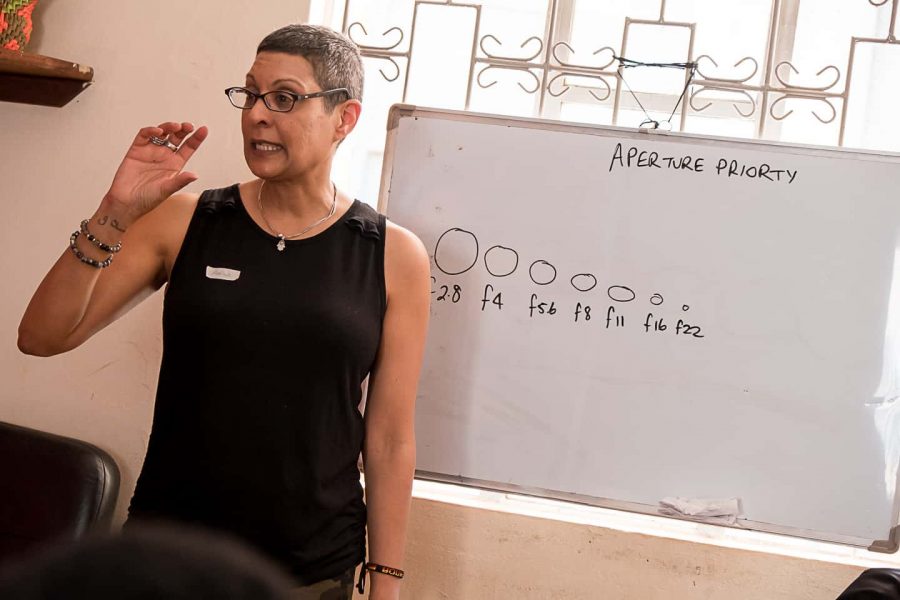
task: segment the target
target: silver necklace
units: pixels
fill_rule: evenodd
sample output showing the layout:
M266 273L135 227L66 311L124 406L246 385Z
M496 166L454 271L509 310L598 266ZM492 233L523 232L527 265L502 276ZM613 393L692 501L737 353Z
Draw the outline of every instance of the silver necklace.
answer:
M306 233L329 219L335 214L336 206L336 195L337 193L336 186L333 182L334 191L330 210L328 214L297 233L289 235L278 233L271 225L268 221L265 216L261 199L261 194L265 181L262 179L258 193L258 205L260 214L268 230L274 234L278 239L276 247L279 252L283 252L286 246L285 240L290 240L298 237Z

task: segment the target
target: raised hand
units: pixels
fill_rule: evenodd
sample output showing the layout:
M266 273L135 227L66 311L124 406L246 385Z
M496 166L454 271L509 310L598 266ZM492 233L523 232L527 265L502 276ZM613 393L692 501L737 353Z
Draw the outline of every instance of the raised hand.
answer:
M191 123L165 122L156 127L145 127L139 131L117 170L105 200L117 223L117 229L123 230L141 216L154 208L164 200L196 179L197 175L192 172L183 170L187 162L208 135L208 129L204 126L195 130ZM163 139L176 146L176 151L165 145L159 145L152 142L151 137Z

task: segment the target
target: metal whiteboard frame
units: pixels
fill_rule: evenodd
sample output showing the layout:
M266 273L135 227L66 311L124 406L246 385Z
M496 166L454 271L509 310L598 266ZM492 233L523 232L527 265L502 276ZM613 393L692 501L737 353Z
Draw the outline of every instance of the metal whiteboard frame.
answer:
M900 164L900 153L887 153L864 150L793 144L769 141L665 132L650 129L642 130L610 126L591 125L544 119L506 116L422 107L406 104L394 104L389 111L387 132L377 208L380 213L387 214L395 148L399 122L405 118L435 118L444 120L507 126L637 140L659 138L705 145L751 146L755 149L775 148L781 153L809 156L836 157ZM739 518L734 526L660 513L658 506L583 495L548 489L536 488L437 473L417 469L415 475L418 479L461 485L474 488L551 499L628 512L710 524L736 529L751 530L858 547L881 553L896 553L900 547L900 470L898 470L891 515L892 523L886 539L874 540L796 528Z

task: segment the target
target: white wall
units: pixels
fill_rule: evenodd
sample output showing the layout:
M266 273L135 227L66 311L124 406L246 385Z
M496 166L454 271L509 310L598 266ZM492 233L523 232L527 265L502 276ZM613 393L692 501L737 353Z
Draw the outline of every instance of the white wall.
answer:
M222 89L242 82L260 37L280 25L305 17L307 1L264 2L243 0L154 1L42 0L36 12L37 35L30 51L87 64L95 68L95 83L64 109L0 103L0 223L0 276L5 283L0 320L0 375L5 384L0 392L0 420L87 440L111 452L124 474L118 516L121 521L145 452L160 356L160 299L159 294L77 350L61 357L38 359L20 355L15 346L17 324L29 298L81 219L92 213L137 128L167 120L189 120L210 126L210 137L190 165L201 177L192 189L222 186L249 176L242 159L238 112L226 102ZM831 599L860 571L859 567L789 558L464 507L421 499L413 501L405 598L427 599L534 598L606 598L675 599L684 598Z

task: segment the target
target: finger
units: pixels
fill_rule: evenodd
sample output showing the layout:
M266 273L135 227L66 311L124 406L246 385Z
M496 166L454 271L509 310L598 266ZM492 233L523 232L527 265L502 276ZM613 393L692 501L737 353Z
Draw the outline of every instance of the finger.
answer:
M161 187L164 197L168 197L180 190L198 178L196 174L192 172L181 172L165 182Z
M163 122L158 125L156 129L161 133L155 135L167 141L171 135L180 129L181 124L177 122Z
M155 127L145 127L140 129L132 144L141 145L145 145L150 142L150 137L156 137L166 139L170 139L173 135L179 137L172 142L179 146L185 136L193 129L193 124L186 122L182 123L174 122L164 122ZM186 131L181 130L186 129Z
M192 123L188 122L184 122L180 124L179 129L171 133L169 137L169 141L176 145L180 146L185 137L186 137L192 132L194 128Z
M179 148L178 152L186 163L206 138L208 134L208 128L205 126L200 126L193 134L186 138Z
M141 146L150 144L152 137L167 139L171 132L180 128L181 124L173 122L166 122L154 127L145 127L140 129L133 142L133 145Z
M150 137L159 137L165 135L162 129L158 127L145 127L140 129L133 142L133 145L145 145L150 143Z
M159 128L162 129L165 135L169 135L179 129L181 124L178 122L165 122L158 125Z

